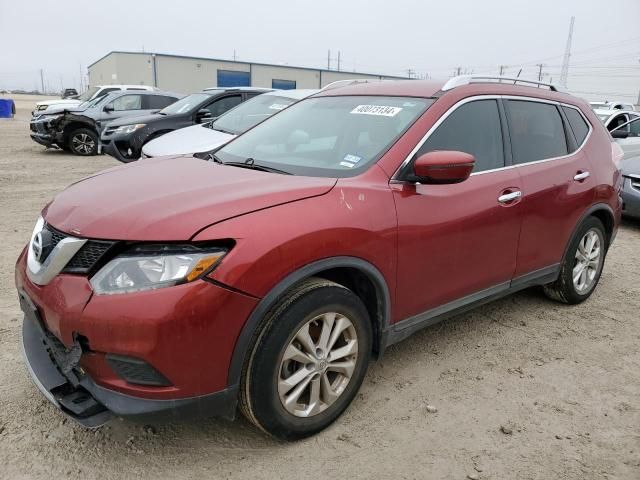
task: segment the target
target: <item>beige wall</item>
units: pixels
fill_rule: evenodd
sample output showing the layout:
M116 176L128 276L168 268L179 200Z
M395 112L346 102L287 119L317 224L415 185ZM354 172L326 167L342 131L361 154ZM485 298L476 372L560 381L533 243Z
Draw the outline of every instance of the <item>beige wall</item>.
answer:
M272 79L285 80L289 80L296 81L296 88L300 89L311 88L318 88L320 75L318 70L308 70L286 67L257 65L253 64L251 70L252 86L259 87L272 88Z
M251 86L271 88L273 79L290 80L296 81L296 88L319 88L335 81L353 79L380 79L378 75L331 71L324 71L283 66L274 66L179 57L156 55L156 75L158 88L186 94L201 90L205 88L217 86L217 70L226 70L251 72ZM143 53L112 53L89 68L90 85L113 84L139 84L154 85L152 54Z
M205 88L217 86L217 69L250 72L250 64L232 63L198 59L194 59L164 56L157 56L156 59L157 70L158 88L188 94Z
M89 68L89 82L90 86L113 84L148 85L153 85L153 77L151 63L151 55L145 54L132 54L114 53L104 58Z

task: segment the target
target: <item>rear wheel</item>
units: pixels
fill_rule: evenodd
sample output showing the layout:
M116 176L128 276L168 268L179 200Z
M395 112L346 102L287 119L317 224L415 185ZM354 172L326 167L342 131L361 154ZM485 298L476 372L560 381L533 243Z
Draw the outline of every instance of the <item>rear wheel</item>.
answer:
M71 132L68 136L67 144L71 152L78 155L85 156L89 156L97 154L99 138L97 134L92 130L85 128L80 128Z
M249 420L264 431L278 438L290 440L302 438L321 431L337 419L353 400L364 378L371 349L371 329L367 310L356 295L341 285L320 278L311 278L288 292L268 315L243 372L240 402L241 411Z
M570 304L580 303L587 299L595 290L601 275L607 250L605 229L601 221L594 217L589 217L580 227L570 245L562 262L559 277L555 282L544 287L545 293L552 299Z

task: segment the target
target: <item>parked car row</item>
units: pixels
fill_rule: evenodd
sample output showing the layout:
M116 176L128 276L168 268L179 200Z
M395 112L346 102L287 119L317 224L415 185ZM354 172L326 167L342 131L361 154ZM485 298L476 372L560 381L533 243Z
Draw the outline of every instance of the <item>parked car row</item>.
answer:
M203 155L177 155L146 159L90 177L68 187L45 206L16 265L15 280L23 312L23 346L29 371L43 394L68 417L93 428L114 417L190 413L234 417L237 408L260 429L278 438L297 439L319 432L338 418L357 395L371 359L422 328L486 302L532 286L540 286L551 299L571 305L585 301L595 290L621 218L621 149L586 102L542 83L466 76L447 81L388 81L323 90L282 109L281 91L266 94L251 108L261 120L272 105L278 113L259 123L242 116L221 117L210 126L239 135ZM142 145L133 141L136 131L149 135L164 128L164 116L176 115L165 127L191 125L218 115L212 103L248 92L213 91L186 96L157 114L140 119L120 119L110 136L112 148L119 128L133 157Z

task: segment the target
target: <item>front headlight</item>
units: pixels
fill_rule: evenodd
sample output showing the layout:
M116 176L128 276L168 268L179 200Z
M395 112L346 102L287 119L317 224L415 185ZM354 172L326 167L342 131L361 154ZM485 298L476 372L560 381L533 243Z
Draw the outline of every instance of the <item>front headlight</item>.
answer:
M134 124L130 125L126 125L118 127L115 131L115 133L124 133L126 134L131 133L146 126L146 124Z
M208 273L217 265L227 252L226 248L202 248L192 245L140 245L111 260L92 277L90 282L95 294L115 294L163 288L193 281Z

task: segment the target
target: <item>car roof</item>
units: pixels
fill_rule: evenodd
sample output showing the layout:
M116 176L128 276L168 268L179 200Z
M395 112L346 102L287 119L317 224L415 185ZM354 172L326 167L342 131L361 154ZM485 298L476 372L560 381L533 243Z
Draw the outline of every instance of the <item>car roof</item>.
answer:
M144 85L126 84L106 84L102 85L96 85L96 88L135 88L143 90L153 90L157 89L156 87Z
M270 88L254 87L238 87L208 87L202 90L202 92L225 91L239 91L260 92L270 92L274 90Z
M320 91L319 89L293 89L289 90L275 90L267 92L260 96L276 96L284 98L298 99L302 99L314 94Z

